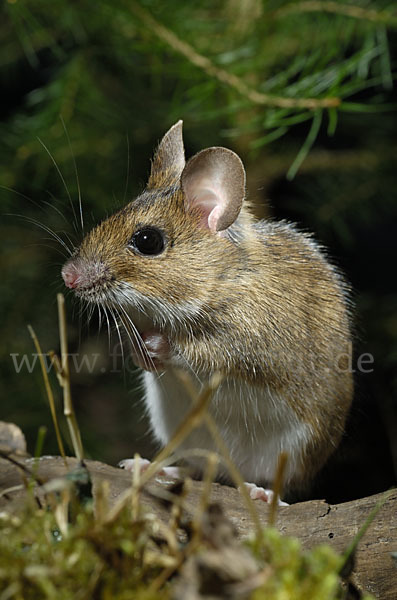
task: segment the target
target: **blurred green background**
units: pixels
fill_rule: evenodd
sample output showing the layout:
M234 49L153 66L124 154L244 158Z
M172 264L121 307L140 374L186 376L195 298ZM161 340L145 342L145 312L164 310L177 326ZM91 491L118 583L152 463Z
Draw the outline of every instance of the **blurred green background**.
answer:
M336 502L380 491L395 483L397 470L397 339L396 230L397 218L396 107L397 12L393 1L315 2L236 0L188 2L151 0L74 1L54 0L7 0L0 7L0 95L1 297L1 419L20 424L33 451L39 425L48 425L44 453L58 452L38 363L33 370L15 368L25 353L30 359L34 349L26 325L33 325L44 350L58 349L56 293L64 290L60 272L66 251L46 230L51 229L67 244L78 244L81 239L78 196L80 188L86 229L92 226L142 190L148 174L153 148L169 126L182 117L187 157L206 146L225 145L239 153L247 167L248 193L258 215L292 220L316 235L353 284L356 309L356 355L371 353L375 359L373 373L358 374L356 398L346 436L340 449L319 479L314 494ZM154 452L140 398L139 377L130 366L116 373L109 351L118 341L113 333L109 344L106 324L99 333L96 314L89 325L71 296L67 294L70 352L100 354L93 371L72 372L73 396L88 456L113 463L138 451L149 458ZM60 406L56 377L51 378Z

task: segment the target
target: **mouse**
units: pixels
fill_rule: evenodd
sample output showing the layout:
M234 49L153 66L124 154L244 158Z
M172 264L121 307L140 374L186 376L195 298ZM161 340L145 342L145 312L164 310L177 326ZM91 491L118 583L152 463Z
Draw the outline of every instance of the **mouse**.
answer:
M164 447L191 408L191 398L176 371L187 371L198 393L216 372L224 377L208 407L233 460L247 483L252 498L270 499L280 453L288 454L283 486L286 496L306 489L341 441L353 394L353 377L345 362L352 343L350 288L342 274L331 262L322 246L291 222L256 218L246 196L246 175L242 159L230 149L215 146L203 149L185 161L181 119L168 130L155 151L147 184L142 193L93 228L61 269L64 283L83 302L97 306L124 328L134 362L142 370L143 398L154 437ZM194 429L181 445L181 452L193 449L217 450L213 439L204 425ZM227 469L220 461L216 480L225 483L232 482ZM187 463L200 474L204 468L203 459L188 456Z

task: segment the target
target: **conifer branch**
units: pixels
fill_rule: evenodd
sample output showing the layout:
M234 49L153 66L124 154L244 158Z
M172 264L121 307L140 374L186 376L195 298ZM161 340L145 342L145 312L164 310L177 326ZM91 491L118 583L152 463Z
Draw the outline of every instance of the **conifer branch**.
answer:
M311 110L315 110L321 108L328 108L340 106L341 101L339 97L331 97L318 99L314 98L289 98L270 95L259 92L247 85L241 78L218 67L208 58L198 53L191 45L177 37L173 32L161 24L136 2L132 2L130 6L133 12L155 35L166 43L173 49L184 56L192 63L214 78L234 89L255 104L274 106L282 108L305 108Z

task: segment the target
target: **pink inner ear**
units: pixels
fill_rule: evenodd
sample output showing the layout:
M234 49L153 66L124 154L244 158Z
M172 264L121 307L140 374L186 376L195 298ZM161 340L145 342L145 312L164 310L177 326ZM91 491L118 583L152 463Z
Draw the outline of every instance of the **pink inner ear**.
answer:
M208 217L208 226L211 231L215 233L217 232L217 228L219 220L223 212L221 206L218 205L213 208Z
M237 155L230 150L223 148L213 147L202 151L192 157L185 166L181 176L181 184L185 197L185 205L187 209L197 209L201 214L201 225L212 232L219 234L235 222L240 211L245 192L245 172L241 161Z
M226 204L226 200L219 191L212 189L209 187L203 187L203 188L195 190L195 194L192 201L190 202L190 206L193 206L200 210L202 214L201 224L215 233L217 232L217 227L219 219L223 212Z

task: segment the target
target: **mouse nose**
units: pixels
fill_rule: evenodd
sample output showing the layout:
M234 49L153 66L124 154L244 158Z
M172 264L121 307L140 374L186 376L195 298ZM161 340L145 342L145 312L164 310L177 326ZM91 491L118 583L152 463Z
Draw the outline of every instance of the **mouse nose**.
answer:
M69 289L73 289L78 293L83 294L90 291L96 287L98 288L110 282L111 276L109 270L101 261L82 258L81 255L70 259L63 267L61 273L65 284Z
M67 263L63 268L61 273L65 284L68 288L73 289L77 288L78 286L79 274L74 264L72 263Z

